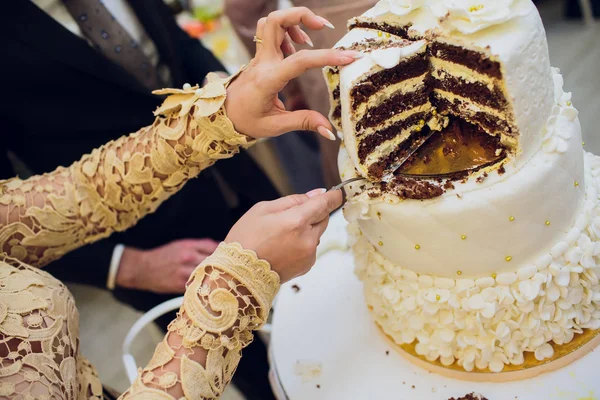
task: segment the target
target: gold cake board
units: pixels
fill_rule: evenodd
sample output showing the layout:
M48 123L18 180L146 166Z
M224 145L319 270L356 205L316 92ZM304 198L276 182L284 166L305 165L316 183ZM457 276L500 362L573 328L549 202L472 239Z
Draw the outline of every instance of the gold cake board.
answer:
M375 323L377 330L392 347L404 358L413 364L429 372L449 378L463 381L500 383L530 379L545 373L551 372L564 367L576 361L594 350L600 343L600 330L586 330L581 334L577 334L571 342L563 345L552 344L554 349L554 356L542 361L538 361L532 352L525 352L525 362L521 365L506 365L503 371L497 373L486 370L475 369L469 373L455 363L449 366L444 366L438 361L430 362L415 352L416 341L411 344L399 345L383 331L379 324Z

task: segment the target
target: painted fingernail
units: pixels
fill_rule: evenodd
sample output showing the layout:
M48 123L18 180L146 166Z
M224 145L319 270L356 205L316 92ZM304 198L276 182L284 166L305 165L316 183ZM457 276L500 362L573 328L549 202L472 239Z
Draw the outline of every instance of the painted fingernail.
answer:
M310 38L304 31L300 30L300 33L304 40L306 44L310 46L311 48L315 46Z
M306 194L309 198L314 197L318 195L320 195L326 192L327 190L323 188L318 188L320 189L315 189L308 192Z
M317 129L318 132L323 136L329 139L330 140L335 141L336 139L336 138L332 131L331 131L327 128L323 126L319 126Z
M362 53L357 51L351 50L341 50L340 52L339 50L340 59L344 62L351 62L355 60L363 58L365 55Z
M335 29L335 27L331 22L324 18L320 16L317 16L318 19L327 27L331 29Z

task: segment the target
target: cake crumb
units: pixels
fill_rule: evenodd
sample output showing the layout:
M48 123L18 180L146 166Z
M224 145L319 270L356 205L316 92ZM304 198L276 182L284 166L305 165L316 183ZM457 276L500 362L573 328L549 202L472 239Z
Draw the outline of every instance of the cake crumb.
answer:
M451 180L450 180L446 181L446 182L443 187L447 190L451 190L455 188L455 187Z
M451 397L453 398L447 399L450 400L489 400L483 396L479 394L473 393L470 394L466 394L465 396L457 398Z
M291 286L292 290L296 293L298 293L300 291L300 287L297 285L295 284Z
M316 386L317 389L320 389L321 387L318 383Z
M386 355L387 357L390 353L390 351L388 350L386 350Z
M499 175L503 175L506 171L503 163L502 167L501 165L499 169L498 167L498 171L497 169Z
M322 370L322 364L317 362L303 361L297 361L294 367L294 371L295 375L300 376L303 382L308 382L317 378L321 376Z

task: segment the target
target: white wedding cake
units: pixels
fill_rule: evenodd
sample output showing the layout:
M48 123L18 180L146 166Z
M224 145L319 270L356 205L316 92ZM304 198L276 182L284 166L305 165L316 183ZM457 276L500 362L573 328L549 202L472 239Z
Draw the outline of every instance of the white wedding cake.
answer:
M350 185L344 213L349 224L358 277L363 281L365 299L376 323L391 340L427 361L470 371L502 372L509 365L520 366L531 356L540 363L556 357L557 350L588 331L600 329L600 290L598 262L600 253L600 213L598 193L600 158L584 152L578 116L558 70L550 66L545 30L532 0L381 0L375 7L349 22L349 32L335 47L361 50L365 56L347 67L324 69L331 96L331 118L344 141L338 158L342 180L360 176L369 179ZM379 182L388 168L433 131L433 135L390 182Z

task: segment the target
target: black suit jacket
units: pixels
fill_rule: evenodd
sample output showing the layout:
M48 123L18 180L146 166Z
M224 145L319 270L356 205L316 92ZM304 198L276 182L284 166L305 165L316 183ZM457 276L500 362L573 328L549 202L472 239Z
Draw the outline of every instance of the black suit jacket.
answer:
M9 178L15 175L6 154L11 150L36 174L51 171L60 165L68 165L100 145L152 123L152 112L161 102L123 69L105 58L84 40L71 33L28 0L18 0L5 3L0 21L0 47L2 54L0 65L0 89L4 93L0 111L0 178ZM258 201L275 198L277 194L265 176L246 154L242 153L230 160L221 161L214 167L203 173L170 199L154 214L145 218L133 229L75 251L48 267L59 278L104 287L114 244L120 243L141 248L151 248L175 239L189 237L209 237L222 241L233 222L252 204ZM197 40L188 37L177 25L167 6L160 0L128 0L137 16L158 49L161 61L170 68L174 87L181 87L185 82L201 84L207 72L225 69ZM240 200L240 206L234 209L227 205L217 182L217 175L231 187Z

